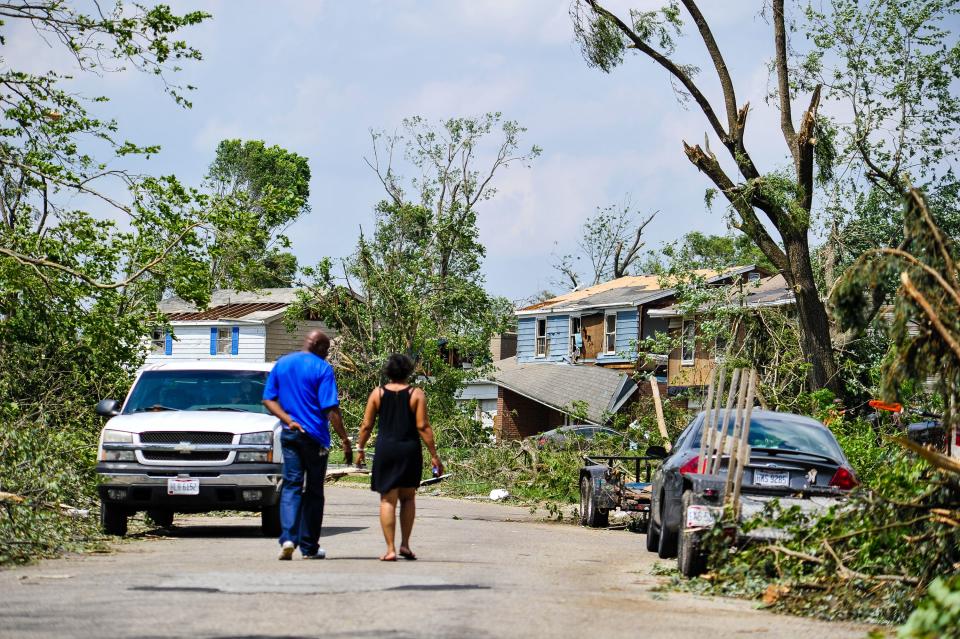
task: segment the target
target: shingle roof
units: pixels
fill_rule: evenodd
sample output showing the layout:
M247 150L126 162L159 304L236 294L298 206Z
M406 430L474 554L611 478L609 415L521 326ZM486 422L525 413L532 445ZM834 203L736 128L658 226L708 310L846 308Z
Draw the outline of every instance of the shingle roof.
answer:
M782 275L779 274L771 277L763 278L757 283L744 284L743 291L732 286L729 296L729 304L751 308L795 304L795 297L793 292ZM674 304L663 308L649 311L650 316L659 317L678 317L690 311L682 308L678 305ZM702 310L707 310L706 305Z
M588 421L599 424L605 422L611 413L616 412L637 388L636 383L626 374L596 366L547 363L517 364L516 356L495 362L495 370L490 377L497 385L562 412L571 412L575 402L585 402L587 407L586 414Z
M279 316L287 306L297 300L298 288L269 288L256 291L239 291L232 289L217 289L212 292L209 306L205 309L200 309L194 304L175 296L163 300L158 304L159 311L172 321L206 321L222 319L241 319L263 321Z

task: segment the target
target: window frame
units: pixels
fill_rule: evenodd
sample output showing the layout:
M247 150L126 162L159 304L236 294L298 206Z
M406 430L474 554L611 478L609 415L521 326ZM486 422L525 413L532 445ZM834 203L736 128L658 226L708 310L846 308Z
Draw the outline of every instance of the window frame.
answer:
M605 313L604 320L604 331L603 354L610 355L616 354L617 318L617 311ZM613 318L613 330L609 331L609 324L610 318ZM608 348L611 344L609 337L612 337L612 348Z
M584 343L582 336L582 323L581 316L578 315L569 317L569 354L574 357L579 357L583 355ZM579 350L576 348L575 335L577 334L581 334L581 346ZM574 324L576 324L576 331L574 328Z
M216 356L228 356L232 355L232 326L217 326L216 351Z
M165 353L166 349L166 340L167 332L162 326L156 326L151 329L150 348L151 353L157 354L160 353Z
M549 352L549 340L547 332L547 317L535 317L535 358L545 358ZM540 330L542 326L543 331L541 334Z
M680 361L682 366L691 366L695 364L696 358L696 318L683 318L681 326L680 343ZM688 339L690 342L690 351L691 355L689 358L685 357L686 353ZM688 325L693 327L692 334L688 336L687 329Z

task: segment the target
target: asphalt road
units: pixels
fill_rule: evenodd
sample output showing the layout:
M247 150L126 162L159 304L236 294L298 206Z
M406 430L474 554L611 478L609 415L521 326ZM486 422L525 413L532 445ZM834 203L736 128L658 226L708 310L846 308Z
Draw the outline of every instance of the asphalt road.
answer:
M756 609L751 602L652 591L660 578L650 574L657 557L644 551L643 536L620 530L599 531L536 520L525 508L421 496L412 546L421 559L388 564L377 561L383 543L376 516L377 496L366 490L330 487L322 546L329 552L326 561L276 561L277 542L259 537L256 518L182 518L169 536L121 543L113 554L71 557L0 572L0 636L9 639L25 637L241 637L274 638L311 637L683 637L816 637L820 638L863 637L867 628L776 615Z

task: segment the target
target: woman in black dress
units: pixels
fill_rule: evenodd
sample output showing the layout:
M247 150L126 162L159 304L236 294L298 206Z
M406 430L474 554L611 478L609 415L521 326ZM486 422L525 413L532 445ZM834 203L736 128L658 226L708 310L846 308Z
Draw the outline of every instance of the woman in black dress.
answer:
M358 440L358 465L365 462L365 446L372 433L375 421L379 422L371 480L371 489L380 493L380 520L388 551L379 558L383 561L396 561L398 553L395 544L396 512L398 500L400 504L401 542L398 555L409 560L417 559L409 546L415 515L415 495L421 481L423 464L420 440L426 445L430 454L434 475L443 474L443 467L437 453L432 430L427 417L425 393L420 389L412 389L407 382L415 369L410 357L400 354L390 355L383 371L389 382L373 390L369 396Z

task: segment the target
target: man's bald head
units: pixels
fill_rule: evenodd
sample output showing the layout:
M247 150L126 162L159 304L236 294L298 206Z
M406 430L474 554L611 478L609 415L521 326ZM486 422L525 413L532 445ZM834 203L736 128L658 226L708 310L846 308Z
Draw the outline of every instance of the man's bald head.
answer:
M330 346L330 339L322 330L314 330L309 333L305 339L303 347L304 351L310 352L320 357L325 359L328 354Z

